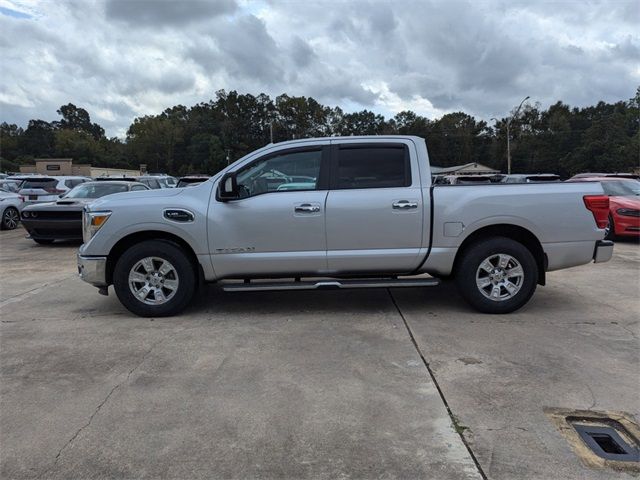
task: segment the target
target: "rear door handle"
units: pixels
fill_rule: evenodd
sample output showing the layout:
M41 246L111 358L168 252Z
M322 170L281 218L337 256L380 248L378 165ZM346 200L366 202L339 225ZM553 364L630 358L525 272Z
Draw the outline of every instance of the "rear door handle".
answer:
M296 213L316 213L320 211L320 206L318 205L314 205L306 203L305 204L297 205L293 208Z
M416 202L410 202L406 200L399 200L401 201L394 202L392 205L393 209L398 209L403 210L414 209L418 208L418 203Z

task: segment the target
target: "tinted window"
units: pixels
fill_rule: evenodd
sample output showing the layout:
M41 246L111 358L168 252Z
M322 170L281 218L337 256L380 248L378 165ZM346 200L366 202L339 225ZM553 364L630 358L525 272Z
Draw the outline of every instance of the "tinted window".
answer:
M252 196L264 193L280 191L305 190L316 190L320 171L322 152L319 150L289 152L263 158L245 167L237 173L237 182L242 196Z
M66 187L70 188L74 188L76 186L81 184L85 182L85 180L81 179L66 179L64 183Z
M49 189L57 187L57 179L26 179L21 186L22 189Z
M334 175L334 188L341 189L376 188L405 187L411 185L411 178L408 151L404 145L392 146L340 147L337 151L336 171Z
M137 191L146 190L148 189L144 186L140 185L134 185L131 187L131 191Z

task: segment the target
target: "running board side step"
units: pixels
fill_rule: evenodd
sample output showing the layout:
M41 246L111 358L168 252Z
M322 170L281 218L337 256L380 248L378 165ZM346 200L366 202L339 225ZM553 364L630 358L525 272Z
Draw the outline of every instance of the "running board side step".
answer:
M290 290L323 290L346 289L369 288L390 288L413 287L430 287L439 285L440 281L435 278L423 278L419 279L366 279L344 280L299 281L291 282L260 282L252 283L248 282L242 283L221 283L222 289L229 292Z

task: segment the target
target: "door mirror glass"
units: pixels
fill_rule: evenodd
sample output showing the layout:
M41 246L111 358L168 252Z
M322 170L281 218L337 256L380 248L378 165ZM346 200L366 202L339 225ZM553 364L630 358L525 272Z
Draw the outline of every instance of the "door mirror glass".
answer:
M232 173L228 173L223 176L218 185L218 199L222 201L226 201L235 199L239 198L239 196L236 178L236 175L233 171Z

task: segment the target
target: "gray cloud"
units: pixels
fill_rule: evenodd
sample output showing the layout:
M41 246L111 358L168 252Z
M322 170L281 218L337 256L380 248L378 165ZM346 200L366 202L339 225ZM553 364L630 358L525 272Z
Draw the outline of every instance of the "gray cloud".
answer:
M194 22L203 22L214 17L225 14L233 13L237 7L235 0L190 0L186 1L170 0L106 0L105 11L107 18L135 25L145 25L153 27L164 26L179 26Z
M295 65L302 68L309 67L311 64L317 57L313 49L307 42L300 38L301 37L296 36L292 41L291 50L291 57Z
M281 53L279 48L275 41L267 31L265 24L253 15L240 17L235 22L222 24L217 32L218 45L224 57L225 67L229 74L234 77L247 77L268 85L281 80L284 73L280 57Z
M122 135L135 116L157 113L175 104L191 105L208 99L220 88L242 92L312 96L320 102L350 110L367 108L389 116L405 108L432 117L460 109L485 119L506 114L527 94L545 107L559 100L577 106L631 98L640 82L640 36L637 31L640 13L634 0L557 3L497 0L493 2L456 1L394 3L390 1L238 3L234 0L208 1L97 0L98 3L69 0L36 4L28 18L16 18L0 14L0 48L3 76L0 86L0 120L25 125L28 118L56 119L55 109L68 101L85 107L110 135Z

